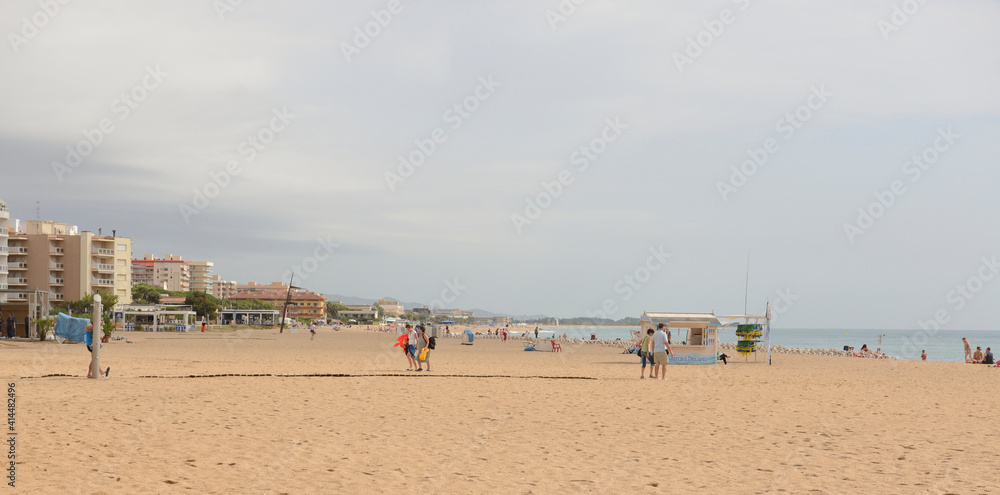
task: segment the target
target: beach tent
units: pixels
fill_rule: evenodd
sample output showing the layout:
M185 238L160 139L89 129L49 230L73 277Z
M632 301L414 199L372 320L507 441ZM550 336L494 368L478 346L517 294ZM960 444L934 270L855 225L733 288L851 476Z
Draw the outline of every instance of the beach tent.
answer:
M474 338L474 334L469 330L465 330L464 332L464 336L463 340L460 344L467 345L473 345Z
M709 313L655 313L645 312L640 319L641 334L645 335L648 329L656 329L661 322L669 329L687 329L686 338L682 341L671 341L671 349L674 355L669 359L669 364L710 365L718 364L718 329L721 321L714 315Z

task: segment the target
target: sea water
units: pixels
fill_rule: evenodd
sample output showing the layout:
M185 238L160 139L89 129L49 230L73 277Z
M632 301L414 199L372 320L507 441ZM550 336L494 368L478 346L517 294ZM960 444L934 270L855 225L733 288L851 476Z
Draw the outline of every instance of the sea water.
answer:
M947 330L933 331L917 330L799 329L771 328L771 344L788 347L844 350L844 346L854 347L858 352L865 343L872 352L880 348L883 353L900 359L920 360L921 351L926 351L930 361L964 362L964 349L961 338L966 336L975 352L976 346L980 346L985 354L986 347L992 347L995 358L1000 352L1000 331L973 331ZM564 334L571 338L590 339L593 334L598 339L615 339L630 340L633 331L638 331L639 327L544 327L560 336ZM721 330L720 343L736 343L735 327L728 327ZM679 341L685 338L684 329L672 329L672 340Z

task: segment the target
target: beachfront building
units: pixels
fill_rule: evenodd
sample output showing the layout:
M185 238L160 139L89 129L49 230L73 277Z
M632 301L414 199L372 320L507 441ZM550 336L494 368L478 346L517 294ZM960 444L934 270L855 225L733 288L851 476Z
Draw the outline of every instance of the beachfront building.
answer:
M402 304L400 304L398 300L383 299L379 299L378 304L383 310L386 315L397 316L403 314L405 310Z
M1 292L8 289L7 279L8 275L8 235L9 229L8 225L9 217L9 212L4 201L0 199L0 304L7 302L7 292Z
M191 286L191 279L189 262L184 260L179 256L168 254L162 259L157 258L151 254L145 254L142 259L135 259L131 261L132 283L144 283L159 288L171 291L188 292Z
M287 297L291 296L291 303L288 307L286 317L293 318L301 318L309 320L325 319L326 297L310 291L302 290L293 290L289 293L286 286L286 290L254 291L244 291L238 292L230 299L241 300L257 299L271 304L277 309L282 309Z
M288 291L289 287L288 285L281 282L273 282L269 284L261 284L251 281L244 285L236 285L236 293L241 294L245 293L264 292L272 292L276 291L280 292L284 292Z
M209 261L189 261L188 264L190 272L190 290L194 292L203 292L214 296L211 277L211 273L214 263Z
M222 299L228 299L232 297L237 293L237 281L229 281L223 280L221 276L215 275L210 278L212 295L217 298Z
M103 235L100 228L97 235L89 231L79 232L77 226L69 226L64 223L47 221L28 221L22 224L18 219L13 222L14 231L8 231L7 285L12 289L24 289L25 293L8 294L8 302L28 302L29 292L36 291L48 292L52 302L77 300L98 290L105 290L117 296L119 304L131 304L131 272L128 265L131 256L132 242L130 238Z
M359 320L374 320L378 316L376 311L372 305L344 305L347 309L338 310L338 317Z

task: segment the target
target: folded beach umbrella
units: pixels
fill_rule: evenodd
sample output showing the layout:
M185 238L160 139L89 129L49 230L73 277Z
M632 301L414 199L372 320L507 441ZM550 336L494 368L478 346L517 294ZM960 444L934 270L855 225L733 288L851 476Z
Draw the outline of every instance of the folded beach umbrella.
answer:
M54 333L56 337L76 342L85 342L86 326L91 323L89 319L72 317L63 313L58 313L56 320L55 329Z

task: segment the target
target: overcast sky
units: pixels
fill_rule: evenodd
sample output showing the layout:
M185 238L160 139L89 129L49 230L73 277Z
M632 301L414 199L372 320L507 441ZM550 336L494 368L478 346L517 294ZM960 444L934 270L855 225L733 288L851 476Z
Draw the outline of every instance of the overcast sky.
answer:
M984 259L1000 261L1000 129L998 1L927 2L889 0L585 1L325 1L201 0L158 2L5 0L0 8L0 193L15 219L43 218L132 237L135 256L170 253L215 262L215 273L240 282L277 280L296 269L298 284L319 292L406 300L518 314L640 316L643 311L742 313L748 251L750 256L749 312L761 313L767 301L777 302L776 326L790 328L913 328L938 316L944 329L995 329L1000 277Z

